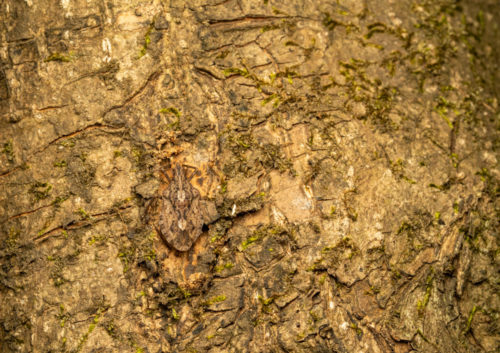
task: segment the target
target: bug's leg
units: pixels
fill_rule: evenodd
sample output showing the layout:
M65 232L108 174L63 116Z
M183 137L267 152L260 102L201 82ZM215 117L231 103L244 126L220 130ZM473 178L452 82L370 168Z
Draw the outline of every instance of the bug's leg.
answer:
M158 204L158 197L154 197L147 201L146 202L142 217L145 221L145 223L149 223L150 222L150 218L154 211L157 207L156 207Z
M220 188L226 183L226 179L225 175L221 172L220 167L216 165L216 161L210 161L207 165L207 176L209 173L209 193L212 194L217 192L218 188ZM213 186L214 183L216 183L215 188Z

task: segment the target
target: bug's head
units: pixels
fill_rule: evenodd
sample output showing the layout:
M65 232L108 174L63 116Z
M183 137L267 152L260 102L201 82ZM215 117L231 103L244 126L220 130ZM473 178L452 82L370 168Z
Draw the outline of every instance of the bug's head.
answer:
M186 180L186 178L184 170L181 164L176 164L173 174L174 178L174 181L179 184L179 188Z
M176 164L174 174L175 172L175 177L180 177L184 175L183 170L181 164Z

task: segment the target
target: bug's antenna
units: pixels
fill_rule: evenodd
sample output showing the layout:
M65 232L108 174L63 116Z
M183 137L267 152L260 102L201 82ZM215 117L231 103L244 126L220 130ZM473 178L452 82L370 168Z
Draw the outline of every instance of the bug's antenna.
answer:
M165 173L161 170L160 171L161 175L162 175L166 178L168 182L170 182L173 180L167 175L169 174Z
M186 164L182 164L182 167L184 167L192 169L193 171L191 175L187 176L187 173L186 176L187 180L189 181L193 180L192 179L195 175L199 175L199 171L196 167Z

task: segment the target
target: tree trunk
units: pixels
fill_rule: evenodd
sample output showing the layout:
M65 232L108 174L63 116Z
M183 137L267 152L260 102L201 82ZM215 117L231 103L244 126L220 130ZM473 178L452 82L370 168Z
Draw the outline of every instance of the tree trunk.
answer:
M0 352L495 352L499 347L499 167L499 26L497 1L413 0L396 1L246 0L82 1L6 0L1 4L0 97Z

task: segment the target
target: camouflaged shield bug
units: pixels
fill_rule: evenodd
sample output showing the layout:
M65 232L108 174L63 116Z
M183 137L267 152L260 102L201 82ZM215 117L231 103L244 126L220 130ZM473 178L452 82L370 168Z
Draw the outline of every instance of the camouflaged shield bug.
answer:
M167 188L162 191L159 200L159 218L157 226L158 233L165 243L177 250L181 252L188 251L202 233L203 221L199 191L191 185L190 181L194 173L189 179L181 165L177 164L173 172L173 177L169 178L164 172L163 174L170 182Z

